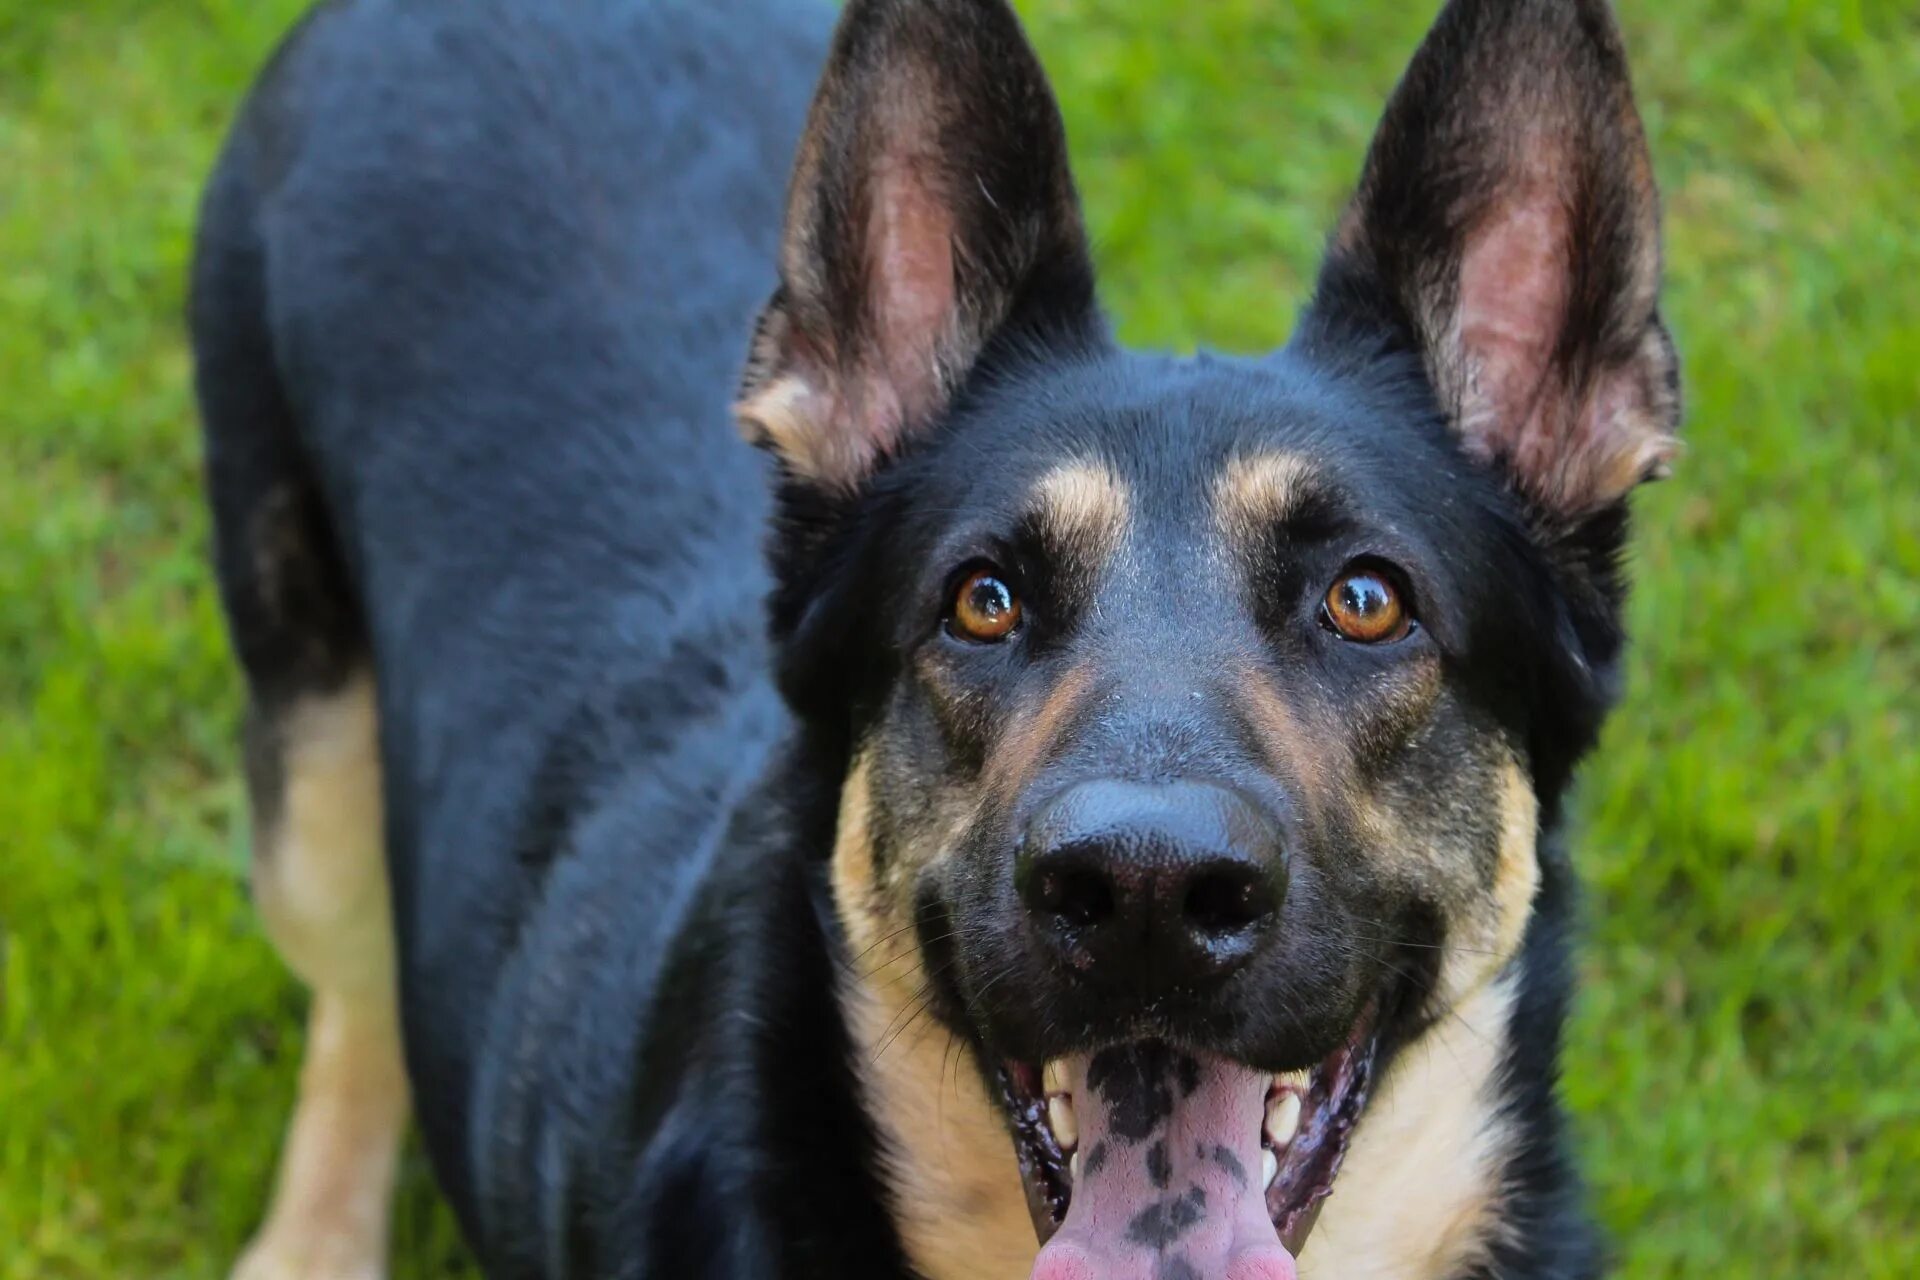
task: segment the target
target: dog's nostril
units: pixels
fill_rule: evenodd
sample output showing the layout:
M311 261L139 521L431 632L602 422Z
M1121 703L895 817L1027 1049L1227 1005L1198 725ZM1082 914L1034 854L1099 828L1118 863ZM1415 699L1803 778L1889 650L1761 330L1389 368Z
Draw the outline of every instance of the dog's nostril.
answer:
M1259 873L1248 867L1225 867L1202 871L1190 880L1182 906L1185 918L1191 927L1205 934L1221 934L1245 929L1270 914L1274 906L1272 893Z
M1072 926L1086 926L1108 919L1114 913L1114 900L1112 888L1104 876L1088 868L1068 868L1047 871L1040 875L1036 887L1038 905Z

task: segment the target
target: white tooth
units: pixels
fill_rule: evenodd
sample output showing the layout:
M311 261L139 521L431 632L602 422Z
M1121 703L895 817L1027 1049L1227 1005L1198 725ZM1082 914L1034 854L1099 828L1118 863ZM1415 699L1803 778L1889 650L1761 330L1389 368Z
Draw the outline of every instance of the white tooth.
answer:
M1310 1070L1300 1070L1281 1073L1275 1076L1275 1084L1281 1088L1305 1092L1310 1084Z
M1262 1174L1263 1182L1263 1187L1270 1187L1277 1177L1279 1166L1278 1157L1271 1148L1263 1150Z
M1075 1151L1070 1158L1069 1165L1070 1179L1077 1184L1080 1180L1082 1175L1082 1158L1080 1153Z
M1073 1152L1077 1145L1077 1124L1071 1100L1064 1096L1054 1096L1048 1100L1048 1122L1060 1147L1064 1152Z
M1065 1094L1069 1092L1065 1060L1056 1059L1045 1064L1043 1075L1043 1090L1045 1094Z
M1301 1113L1301 1100L1297 1094L1285 1093L1274 1098L1268 1105L1265 1120L1265 1132L1275 1148L1283 1148L1292 1141L1298 1130Z

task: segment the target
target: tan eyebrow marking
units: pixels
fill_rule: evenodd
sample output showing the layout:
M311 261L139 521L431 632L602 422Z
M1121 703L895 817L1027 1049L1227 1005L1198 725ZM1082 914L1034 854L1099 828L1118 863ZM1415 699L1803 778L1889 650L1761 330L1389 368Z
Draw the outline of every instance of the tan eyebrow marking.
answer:
M1041 532L1057 555L1074 559L1083 573L1093 574L1113 556L1123 542L1131 514L1131 494L1125 482L1109 468L1099 463L1071 462L1047 472L1034 486L1031 507Z
M1306 485L1315 472L1308 462L1299 456L1278 451L1232 457L1221 470L1214 484L1214 513L1222 532L1236 544L1250 543L1269 527L1287 519L1300 505Z

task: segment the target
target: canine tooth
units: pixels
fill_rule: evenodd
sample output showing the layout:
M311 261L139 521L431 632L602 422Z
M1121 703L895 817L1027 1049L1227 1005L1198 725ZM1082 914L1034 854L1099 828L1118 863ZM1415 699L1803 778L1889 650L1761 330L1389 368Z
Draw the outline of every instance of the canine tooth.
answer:
M1043 1075L1043 1091L1048 1095L1069 1093L1065 1060L1057 1059L1045 1063Z
M1076 1184L1080 1181L1082 1173L1082 1158L1080 1152L1076 1151L1071 1156L1069 1162L1069 1171L1071 1180Z
M1262 1171L1263 1187L1271 1187L1277 1176L1279 1169L1278 1157L1272 1149L1263 1149Z
M1292 1141L1298 1130L1301 1113L1301 1101L1298 1095L1289 1092L1277 1096L1268 1106L1265 1119L1265 1130L1268 1137L1276 1148L1284 1147Z
M1077 1145L1077 1123L1071 1100L1064 1096L1054 1096L1047 1101L1048 1122L1059 1145L1063 1151L1072 1152Z

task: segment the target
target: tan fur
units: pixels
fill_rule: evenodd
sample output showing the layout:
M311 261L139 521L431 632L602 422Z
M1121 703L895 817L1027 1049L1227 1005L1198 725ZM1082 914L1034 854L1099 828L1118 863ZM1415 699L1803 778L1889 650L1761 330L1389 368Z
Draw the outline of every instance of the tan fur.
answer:
M255 797L258 810L275 815L255 828L254 895L269 933L286 961L314 990L298 1097L265 1224L234 1271L235 1280L376 1280L385 1275L391 1190L408 1108L396 1007L392 932L385 862L374 690L370 677L360 676L336 694L295 707L276 728L284 786L279 797Z
M1124 540L1130 518L1131 498L1127 484L1107 466L1077 461L1060 466L1046 473L1035 486L1033 508L1039 516L1043 532L1063 558L1074 558L1083 573L1093 574L1118 552Z
M1497 1073L1505 1051L1517 986L1512 964L1530 917L1539 880L1537 799L1518 762L1510 759L1500 767L1501 834L1490 886L1475 891L1476 906L1454 923L1436 997L1440 1023L1400 1055L1358 1127L1348 1157L1300 1261L1301 1280L1445 1280L1481 1258L1502 1229L1501 1172L1514 1137L1511 1121L1501 1115Z
M1243 547L1260 537L1265 530L1287 519L1299 502L1304 486L1313 473L1306 460L1288 453L1271 452L1236 457L1229 461L1215 480L1213 506L1216 522L1231 544Z
M918 1012L926 989L916 941L897 913L885 910L875 881L868 824L871 805L869 770L864 760L856 764L845 785L832 868L835 896L853 959L842 979L841 1002L852 1029L867 1100L883 1134L889 1182L905 1247L917 1271L929 1280L1021 1280L1029 1274L1037 1249L1009 1134L977 1068L945 1031Z
M1496 1080L1515 997L1515 980L1508 976L1483 987L1439 1026L1402 1052L1355 1132L1343 1169L1298 1262L1301 1280L1446 1280L1483 1255L1500 1228L1501 1170L1513 1138L1510 1121L1500 1115Z
M1510 760L1504 772L1505 788L1502 801L1503 822L1500 855L1494 879L1493 894L1494 925L1492 947L1494 962L1502 964L1518 951L1532 911L1541 876L1538 851L1539 833L1539 809L1537 797L1518 763Z
M1340 735L1316 731L1303 724L1268 674L1256 664L1246 661L1235 673L1235 687L1240 710L1252 727L1270 769L1299 788L1300 798L1311 811L1316 811L1325 803L1330 752L1338 749Z
M1408 824L1393 806L1370 794L1357 795L1354 815L1365 847L1379 852L1382 872L1408 881L1449 904L1447 946L1430 1008L1438 1014L1460 1006L1503 971L1520 946L1539 881L1537 799L1519 762L1510 757L1490 765L1498 784L1483 799L1476 795L1470 803L1497 805L1501 821L1490 869L1479 839L1450 841L1443 833Z
M287 1134L268 1218L233 1272L234 1280L378 1280L386 1275L390 1202L401 1137L408 1113L407 1091L393 1009L367 1007L324 991L314 992L297 1105Z
M865 471L869 460L863 452L864 440L856 436L820 430L820 423L831 421L838 404L833 396L804 378L787 373L751 390L735 405L735 414L744 436L753 443L773 448L790 472L799 478L832 488L849 489Z
M1013 797L1030 779L1049 746L1055 743L1094 685L1094 671L1086 665L1077 665L1067 670L1054 684L1043 703L1033 715L1017 718L1005 731L995 747L986 766L986 794L1007 798Z
M1443 964L1438 994L1440 1007L1457 1007L1504 969L1519 948L1539 883L1537 797L1517 761L1508 760L1501 770L1501 837L1490 892L1479 904L1479 910L1468 919L1455 924L1455 945Z

